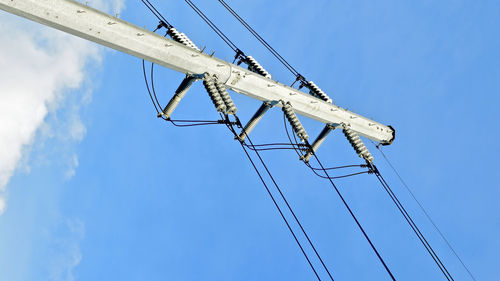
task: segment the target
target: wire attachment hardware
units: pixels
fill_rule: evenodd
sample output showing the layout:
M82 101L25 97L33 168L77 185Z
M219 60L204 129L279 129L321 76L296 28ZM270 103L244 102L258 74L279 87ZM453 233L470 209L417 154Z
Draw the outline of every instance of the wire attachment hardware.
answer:
M297 116L293 110L290 102L287 102L281 101L282 105L282 109L286 117L297 135L303 142L308 142L306 141L310 138L309 137L303 126Z
M368 163L372 163L374 159L374 158L360 138L360 137L345 124L342 125L343 129L343 132L346 137L350 143L351 145L359 156L361 158L365 159Z

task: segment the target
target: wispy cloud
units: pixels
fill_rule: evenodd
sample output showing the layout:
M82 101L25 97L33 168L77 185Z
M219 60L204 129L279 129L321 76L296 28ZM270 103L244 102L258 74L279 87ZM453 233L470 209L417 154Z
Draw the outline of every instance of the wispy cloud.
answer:
M94 44L58 31L50 29L14 16L0 13L0 53L4 54L0 58L0 208L0 214L6 210L6 187L11 177L18 166L21 159L27 155L38 131L44 124L47 115L56 110L60 104L71 91L81 87L86 75L86 66L90 63L99 63L102 58L102 50ZM96 0L88 1L88 5L112 13L119 13L124 7L124 0ZM77 114L70 118L70 136L72 141L81 141L87 130ZM76 155L70 163L70 171L74 174L75 163Z
M50 279L54 281L71 281L75 280L73 272L74 268L79 265L82 259L82 255L79 244L82 239L84 239L85 233L85 225L80 219L70 219L72 220L67 220L63 228L64 235L58 238L56 243L54 245L54 252L51 258L49 270Z

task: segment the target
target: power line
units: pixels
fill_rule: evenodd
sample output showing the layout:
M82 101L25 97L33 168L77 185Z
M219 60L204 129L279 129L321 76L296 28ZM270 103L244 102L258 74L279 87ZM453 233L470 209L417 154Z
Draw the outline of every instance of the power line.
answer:
M391 271L388 267L384 260L374 245L357 218L351 209L349 205L342 195L340 191L334 183L333 178L328 174L327 170L320 161L318 157L314 151L308 143L306 144L312 152L312 154L320 166L320 169L324 172L326 176L322 176L317 173L311 166L307 165L306 166L310 167L313 172L317 175L322 178L328 179L333 188L336 192L358 227L376 255L386 271L389 275L393 281L395 281L395 278ZM284 116L284 125L287 136L291 144L293 143L291 139L286 120L285 115ZM296 150L297 155L301 158L302 154ZM292 132L292 136L294 137L296 144L297 140L295 137L295 133Z
M147 91L152 102L158 117L162 118L162 119L171 123L177 127L192 127L210 125L225 124L224 120L214 120L216 121L210 120L173 120L169 118L167 119L163 117L160 113L162 107L157 97L156 92L154 85L154 63L151 64L151 70L150 77L151 87L150 87L147 76L146 71L145 62L146 61L142 60L142 65L144 78ZM186 124L178 124L180 123L188 123Z
M378 171L374 165L373 167L379 180L405 218L443 272L448 280L453 279L441 261L404 208ZM352 176L370 172L370 171L360 172L338 177L330 177L327 171L313 151L313 154L326 176L322 176L317 173L318 168L314 168L309 165L308 166L316 175L328 179L342 200L380 260L391 277L394 281L394 277L355 216L335 185L332 179ZM303 77L271 46L247 23L230 7L222 0L218 1L234 16L282 63L296 76L297 80L306 81ZM250 146L247 147L254 150L271 179L303 232L332 280L333 279L318 253L294 213L273 177L259 154L259 150L293 149L299 154L296 147L292 143L292 147L256 148L249 138ZM190 0L184 0L214 31L230 48L238 54L242 53L230 39ZM154 101L148 86L148 92L157 112L159 112L158 107L161 108L157 98L153 80L154 70L153 72L154 64L151 65L151 83ZM166 20L148 0L141 0L160 21L170 25ZM315 274L319 279L318 275L289 225L287 221L285 221L313 270ZM259 173L250 156L249 158L257 172ZM213 124L218 124L218 122L209 122L202 125ZM241 143L243 149L248 156L245 145ZM146 79L144 61L143 62L143 71ZM194 126L197 124L189 124L183 126ZM280 209L279 210L285 220L286 219ZM166 120L171 122L176 125L172 120ZM273 197L275 204L279 207ZM161 27L161 23L157 29ZM266 184L266 189L269 191Z
M460 257L451 244L437 225L423 206L416 197L415 195L399 173L389 160L383 151L377 146L376 146L379 151L387 163L398 177L400 181L409 193L413 199L417 204L421 210L440 236L445 242L449 248L464 268L468 273L472 280L476 280L472 273Z
M240 144L250 162L264 186L268 194L272 200L275 206L278 210L287 227L294 238L301 251L303 255L306 259L309 265L313 271L317 279L321 281L321 279L306 253L297 237L283 213L277 202L263 178L258 169L247 150L241 141ZM228 124L228 127L235 136L237 136L237 134L232 126Z
M301 80L304 82L306 81L304 77L289 63L265 40L261 36L234 10L223 0L217 0L244 26L264 47L265 47L269 50L274 57L279 61L295 76L297 80Z
M306 253L297 237L269 189L249 154L245 148L249 146L240 142L242 147L265 187L272 200L295 240L313 271L318 280L322 281ZM286 204L308 241L330 277L331 281L333 278L313 244L297 217L272 176L267 167L258 153L259 149L257 148L251 142L251 149L255 151L269 175L272 179L282 198L286 203ZM178 127L187 127L204 125L223 124L228 126L235 136L238 136L232 127L234 124L229 121L227 117L223 120L214 121L196 120L175 120L161 118L169 122ZM143 59L142 63L145 82L148 93L157 113L159 117L162 117L158 108L162 108L158 100L154 86L154 64L152 63L150 76L151 82L151 89L146 74L145 63ZM197 123L195 124L179 125L177 122ZM264 144L268 146L283 145L284 144L277 144ZM237 123L241 125L238 118Z
M289 204L288 201L282 192L276 181L272 175L264 161L257 150L255 152L266 171L278 191L280 195L283 200L299 226L316 255L320 261L324 269L325 269L329 276L332 281L333 281L333 278L327 267L310 239L295 213ZM244 132L251 146L254 146L253 143L250 138L246 132Z
M166 23L168 26L172 26L154 6L154 5L151 4L149 0L141 0L144 5L148 8L159 21L162 22Z
M213 31L235 52L238 53L238 51L241 52L237 47L220 29L202 12L193 2L189 0L185 0L186 3L198 14Z
M368 242L386 271L389 275L393 281L395 281L396 280L394 276L382 257L363 228L353 212L344 198L337 187L336 186L333 181L329 176L323 165L314 151L313 150L313 155L316 160L325 174L327 178L345 206L352 217L361 231L365 238Z
M434 261L438 266L441 271L447 280L454 280L453 278L441 260L437 255L434 250L413 220L399 200L383 177L380 173L375 165L371 165L377 178L382 185L384 189L388 194L398 209L403 215L405 219L410 226Z

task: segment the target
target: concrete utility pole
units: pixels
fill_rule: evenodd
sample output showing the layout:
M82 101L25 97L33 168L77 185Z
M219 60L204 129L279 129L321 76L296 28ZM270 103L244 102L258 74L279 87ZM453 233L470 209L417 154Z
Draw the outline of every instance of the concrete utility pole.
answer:
M391 144L395 136L395 131L390 127L374 121L275 81L262 76L238 66L200 52L169 39L87 6L71 0L0 0L0 9L94 42L186 74L195 75L201 75L205 73L216 76L218 80L224 83L226 87L234 91L265 102L273 103L277 106L281 106L280 100L290 102L295 113L335 126L343 125L358 134L383 144Z

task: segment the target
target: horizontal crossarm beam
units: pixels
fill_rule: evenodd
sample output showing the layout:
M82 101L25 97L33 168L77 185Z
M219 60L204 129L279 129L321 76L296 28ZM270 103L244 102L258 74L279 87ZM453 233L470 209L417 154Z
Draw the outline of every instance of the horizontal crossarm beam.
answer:
M0 0L0 9L91 41L174 70L190 75L197 75L208 73L217 77L218 81L225 83L226 87L234 91L262 101L289 101L297 114L303 115L327 124L346 124L353 131L360 135L384 144L391 144L396 132L390 127L374 121L357 114L304 93L303 92L257 74L238 66L195 50L137 26L72 0Z

